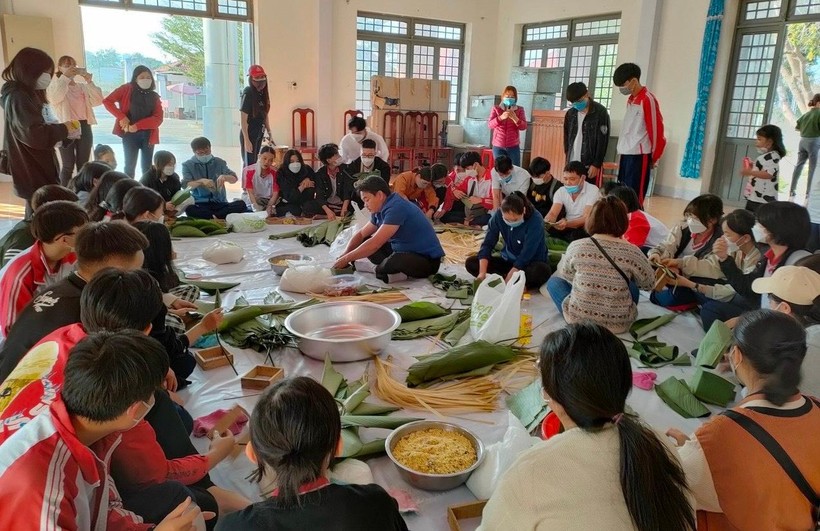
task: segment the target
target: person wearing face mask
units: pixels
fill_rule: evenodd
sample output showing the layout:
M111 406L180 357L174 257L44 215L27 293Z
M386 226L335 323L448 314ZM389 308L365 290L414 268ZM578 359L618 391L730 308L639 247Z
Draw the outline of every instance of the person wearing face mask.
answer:
M425 166L397 175L391 183L391 187L395 193L417 205L421 208L427 218L432 220L434 214L438 208L439 201L433 183L443 180L447 174L447 168L442 164L437 163L430 166Z
M141 172L145 173L150 169L155 145L159 143L159 128L164 118L160 97L155 91L154 76L148 67L139 64L133 71L131 81L122 85L116 89L103 100L104 107L115 117L113 133L122 138L125 159L124 172L133 178L135 174L138 154L141 160Z
M224 219L229 213L243 213L247 211L247 206L244 201L240 199L228 202L225 187L226 183L236 183L239 179L223 159L212 155L210 141L204 137L198 137L191 140L192 158L182 164L183 174L182 186L192 188L191 193L195 203L187 207L185 211L187 216L196 218L211 219Z
M779 127L769 124L757 129L755 145L759 155L753 165L742 168L741 175L750 179L744 190L744 196L747 200L745 209L755 213L762 203L772 202L777 200L779 168L779 162L786 154L782 132Z
M339 144L340 153L344 164L350 164L360 156L365 156L363 153L364 146L363 142L367 140L372 140L375 144L375 151L374 155L384 161L389 160L389 149L383 137L369 129L364 118L355 115L348 122L348 129L349 133L342 138Z
M486 225L491 219L490 212L493 208L492 185L490 174L481 164L481 155L475 151L463 153L460 159L460 163L464 172L464 177L459 184L453 191L453 203L450 208L440 219L444 222L462 222L467 225L480 226Z
M543 228L543 218L522 192L514 192L504 199L499 210L494 213L488 223L487 232L478 254L467 259L465 263L465 269L479 281L484 280L488 274L499 274L508 282L517 271L524 271L526 287L530 289L536 289L545 283L552 273ZM499 256L492 255L499 238L503 238L503 247Z
M280 188L281 199L275 208L276 216L283 217L287 215L299 217L312 217L326 214L322 204L318 199L318 193L316 185L315 173L311 167L305 164L301 153L294 148L285 152L282 165L278 169L276 176L277 183Z
M600 197L600 192L597 186L586 181L586 169L580 161L572 161L565 166L563 176L564 186L558 189L553 197L553 204L544 220L551 225L549 229L550 234L568 242L587 237L585 226L594 204Z
M165 212L174 212L176 208L171 201L173 197L182 187L179 175L176 172L176 160L174 155L168 151L161 150L154 153L154 161L151 169L142 176L140 181L142 185L159 193L165 202Z
M491 172L493 205L493 210L497 210L500 205L502 198L516 191L520 192L526 196L532 183L531 176L527 170L518 166L513 163L513 159L505 155L501 155L494 158L494 167Z
M463 192L458 191L458 186L468 178L464 169L461 165L461 160L464 153L456 153L454 157L453 169L449 172L443 183L445 190L444 196L440 203L439 207L434 215L434 220L440 220L445 223L463 223L465 219L465 212L461 200L464 196Z
M254 165L260 152L265 131L271 136L271 131L269 123L270 99L266 72L261 65L250 65L248 72L248 86L243 90L240 107L241 123L240 142L243 165L246 167Z
M679 445L678 454L698 511L699 529L814 529L817 521L817 505L806 496L816 493L820 484L820 444L816 435L820 429L820 401L801 393L801 369L806 353L806 332L793 317L770 310L756 310L741 317L733 333L733 344L726 357L737 379L748 391L739 404L705 423L690 437L675 428L666 433ZM807 490L799 488L801 481L808 484Z
M587 169L587 178L590 182L595 183L603 165L608 145L610 133L610 120L607 108L592 99L585 84L581 82L569 84L564 95L571 105L564 118L564 145L566 160L571 161L581 161Z
M628 96L626 110L618 139L617 151L620 156L618 174L619 181L635 190L642 206L649 184L650 172L658 163L663 154L666 144L664 132L664 123L657 98L640 83L641 70L639 66L633 63L624 63L617 67L613 74L613 82L623 96Z
M520 132L526 130L528 125L523 107L517 106L517 89L513 86L506 86L501 95L502 100L500 104L492 108L488 121L488 126L492 133L492 138L491 142L494 160L505 154L511 160L513 165L521 166ZM525 188L521 193L527 193Z
M270 146L263 146L260 150L256 162L252 165L246 167L242 170L243 178L243 186L248 195L251 208L255 211L266 211L270 217L275 213L275 206L279 199L280 191L276 178L275 159L275 149Z
M123 219L132 225L142 221L149 221L164 224L165 218L164 214L165 208L165 202L160 194L154 190L143 186L139 186L128 191L124 197L122 211Z
M316 172L315 177L317 193L317 200L321 203L327 217L332 220L339 216L347 216L350 211L351 198L355 191L351 177L345 165L341 163L341 157L337 144L326 144L319 148L318 154L322 167Z
M360 173L378 173L386 182L390 182L391 168L384 158L377 156L377 144L375 140L368 138L361 141L360 152L360 156L350 163L346 165L348 173L354 176ZM344 163L344 157L341 162Z
M528 197L530 201L542 216L546 216L552 207L555 195L558 189L562 187L562 183L550 173L551 165L549 161L542 157L536 157L530 162L529 172L532 176L532 182L528 193Z
M70 133L79 131L78 122L48 123L45 118L45 110L48 104L47 92L54 70L54 61L42 50L26 47L18 52L2 73L2 78L5 82L0 91L0 99L4 112L3 148L8 154L8 166L2 172L11 174L14 187L15 194L26 202L25 218L30 218L32 213L30 201L33 193L43 185L59 184L59 167L54 148L59 143L68 139Z
M92 125L97 123L92 107L101 105L103 101L103 95L101 89L93 83L92 75L83 68L78 68L75 59L70 56L62 56L57 63L58 71L51 81L47 90L48 98L58 118L62 121L78 120L81 127L81 136L78 140L60 148L62 167L60 178L61 184L66 185L74 173L76 167L77 172L89 160L93 143ZM75 78L80 78L84 81L80 83L75 82Z

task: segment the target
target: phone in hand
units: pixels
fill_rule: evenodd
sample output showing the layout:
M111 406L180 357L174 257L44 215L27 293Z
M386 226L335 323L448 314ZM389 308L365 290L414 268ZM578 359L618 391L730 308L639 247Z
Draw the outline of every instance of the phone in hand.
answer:
M82 75L87 74L87 69L84 67L75 67L75 72L76 70L77 75Z

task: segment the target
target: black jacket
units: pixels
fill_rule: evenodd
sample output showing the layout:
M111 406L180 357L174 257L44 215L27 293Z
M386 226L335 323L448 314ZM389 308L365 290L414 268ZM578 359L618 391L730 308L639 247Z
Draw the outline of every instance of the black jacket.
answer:
M720 267L729 284L736 292L747 300L752 301L757 301L757 306L760 306L760 295L753 291L752 286L754 280L761 278L765 275L768 259L764 253L768 250L768 246L760 244L757 246L762 255L754 270L746 274L737 266L734 260L728 258L720 263ZM787 264L791 256L800 249L790 249L784 252L774 270Z
M602 104L590 99L589 107L582 125L582 134L581 161L586 167L593 166L601 168L606 155L610 134L610 118L607 110ZM578 111L572 107L565 113L564 128L564 144L566 159L569 163L573 146L578 129Z
M16 195L28 201L39 187L50 184L59 184L59 175L60 169L54 148L57 143L66 139L68 134L66 126L62 124L47 124L44 119L43 106L31 93L17 82L11 81L5 83L0 91L0 99L5 113L4 136L3 147L8 153L10 170Z
M160 179L158 171L153 168L144 174L140 180L141 184L158 192L166 202L171 200L173 196L181 189L181 183L179 175L176 173L166 177L164 181Z
M327 201L333 194L331 179L327 172L327 166L322 166L315 174L316 191L317 191L316 199L324 205ZM353 182L348 174L350 173L347 169L346 165L341 165L336 176L337 182L337 187L336 194L342 201L351 200L354 192Z
M379 157L375 157L374 166L373 171L378 171L383 179L389 183L390 179L391 171L390 165L385 161ZM347 165L347 171L352 175L362 172L361 165L361 156Z
M316 183L314 172L309 166L303 164L298 174L294 174L288 169L287 164L283 164L277 172L276 177L280 190L282 201L289 204L300 206L309 201L316 199L317 189L315 186L312 188L306 188L301 192L297 189L301 183L305 178L309 178Z

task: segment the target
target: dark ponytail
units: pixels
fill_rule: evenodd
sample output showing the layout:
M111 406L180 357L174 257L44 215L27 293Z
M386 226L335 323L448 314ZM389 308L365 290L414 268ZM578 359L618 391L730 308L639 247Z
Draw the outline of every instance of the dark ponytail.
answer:
M511 212L517 214L523 214L525 220L530 218L534 211L534 207L527 197L521 191L515 191L505 197L501 204L501 212Z
M760 309L742 315L734 329L733 338L744 359L764 381L762 393L769 402L779 406L798 393L801 376L801 366L807 350L806 333L800 323L794 318L784 313L766 309Z
M139 182L129 177L128 179L119 180L112 186L100 206L112 214L111 219L114 220L126 218L123 210L124 200L125 196L130 190L141 186Z
M165 204L165 202L161 195L153 189L141 186L137 186L129 190L125 195L122 202L122 212L124 217L129 223L133 223L137 217L146 212L153 212L157 210Z
M254 481L261 482L266 473L275 472L275 482L279 490L277 499L284 507L299 505L299 488L305 484L319 479L324 468L335 454L341 432L341 420L335 400L321 384L308 377L295 377L280 381L266 391L253 411L250 423L250 434L251 444L258 461L253 477Z
M591 322L570 325L547 336L542 345L540 355L540 367L542 384L549 397L563 407L569 417L584 431L593 432L601 430L609 423L615 423L620 442L620 483L626 505L635 526L639 531L654 531L660 529L676 531L694 530L696 526L692 508L687 497L688 488L683 470L667 448L652 431L634 418L624 414L626 398L632 387L632 369L626 349L621 341L607 329Z
M114 170L111 170L104 173L100 178L96 186L92 189L86 202L86 208L89 214L90 221L102 221L109 209L106 200L108 194L117 182L131 179L128 175Z

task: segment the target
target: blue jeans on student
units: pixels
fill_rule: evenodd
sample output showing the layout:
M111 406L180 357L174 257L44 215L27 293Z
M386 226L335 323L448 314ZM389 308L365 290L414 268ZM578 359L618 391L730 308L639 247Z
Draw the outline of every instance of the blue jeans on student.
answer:
M820 137L810 138L801 137L798 149L798 159L794 168L790 189L790 196L795 195L797 186L804 166L808 160L809 166L808 172L807 195L811 191L811 187L820 149Z
M125 133L122 138L124 154L124 172L134 179L138 153L140 154L141 170L141 175L147 172L151 168L154 149L154 146L149 143L151 130L140 130L133 133Z
M724 322L728 320L739 316L746 312L759 308L740 295L736 295L729 301L723 301L712 299L708 299L701 305L700 314L704 331L708 331L711 327L714 321L719 320Z
M573 286L566 280L556 275L552 275L547 282L547 290L561 315L563 316L563 310L562 306L563 302L570 294ZM637 284L633 281L629 281L629 289L632 300L637 304L640 294Z
M667 308L693 304L701 305L710 300L706 296L691 289L682 287L670 288L668 287L659 292L652 292L650 296L650 301L657 305Z
M493 146L492 149L494 159L495 159L502 155L506 155L510 158L513 165L517 166L521 166L521 154L520 145L504 148L503 147Z

